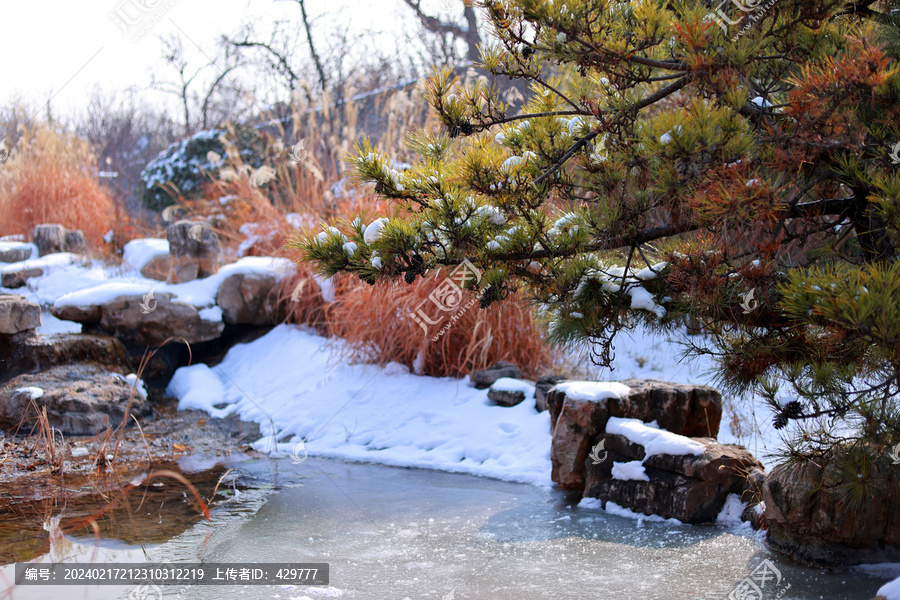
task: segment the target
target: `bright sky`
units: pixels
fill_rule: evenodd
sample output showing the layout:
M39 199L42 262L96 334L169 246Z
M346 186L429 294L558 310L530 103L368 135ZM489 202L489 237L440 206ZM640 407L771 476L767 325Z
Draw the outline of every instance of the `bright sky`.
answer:
M224 33L232 33L244 23L252 21L265 23L288 17L299 24L299 8L293 0L52 0L40 2L6 2L3 8L3 54L0 60L0 106L18 97L35 106L43 106L52 95L53 112L65 115L83 104L88 92L98 85L105 90L123 89L134 85L140 90L148 89L152 72L165 73L160 37L174 32L183 35L186 50L215 56L215 41ZM412 13L397 0L307 0L309 15L321 23L338 18L351 29L368 27L388 33ZM436 8L445 6L454 0L430 0ZM149 97L165 102L158 92L148 92ZM388 35L378 38L389 44L396 37ZM270 28L263 26L257 30L267 32ZM340 17L333 16L340 9Z

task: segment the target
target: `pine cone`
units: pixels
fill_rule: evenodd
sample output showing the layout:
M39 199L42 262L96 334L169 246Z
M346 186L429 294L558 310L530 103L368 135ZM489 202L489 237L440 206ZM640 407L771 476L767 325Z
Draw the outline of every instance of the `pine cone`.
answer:
M776 416L774 420L774 427L777 431L786 427L788 422L788 418L785 414L781 413Z
M495 286L491 285L486 288L483 293L479 300L479 308L485 309L490 306L493 301L497 298L498 294Z
M404 281L408 284L412 284L416 280L417 272L413 270L409 270L404 273Z
M803 409L803 405L798 401L794 400L789 402L783 407L782 412L783 415L790 419L794 419L798 418L802 415Z

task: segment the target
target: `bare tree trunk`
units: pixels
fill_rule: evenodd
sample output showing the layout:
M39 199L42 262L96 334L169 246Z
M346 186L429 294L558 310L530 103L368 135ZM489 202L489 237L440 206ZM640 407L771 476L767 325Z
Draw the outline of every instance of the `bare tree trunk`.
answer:
M322 91L325 92L327 88L327 79L322 64L321 60L315 49L314 45L307 13L305 5L305 0L297 0L301 10L302 18L306 33L310 52L319 75Z

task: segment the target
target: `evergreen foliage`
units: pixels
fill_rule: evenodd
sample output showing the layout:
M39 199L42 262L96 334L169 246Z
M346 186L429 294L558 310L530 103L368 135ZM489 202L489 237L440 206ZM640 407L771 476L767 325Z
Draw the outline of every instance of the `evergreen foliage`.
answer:
M868 455L864 482L854 475L854 506L866 481L877 482L890 465L887 449L900 442L900 267L896 263L900 213L900 132L899 13L896 1L778 0L742 13L736 4L693 0L479 0L495 36L483 49L483 67L494 74L531 81L532 94L522 112L513 115L485 80L460 85L447 71L435 72L426 85L430 102L445 127L441 132L418 131L409 138L420 162L400 173L387 156L363 142L354 158L359 178L396 203L396 209L376 235L366 236L367 224L360 215L296 242L326 275L349 271L369 282L403 276L408 280L467 258L482 271L481 306L487 306L519 288L527 289L543 309L551 338L558 342L597 341L597 361L608 364L615 334L641 321L660 331L683 326L686 319L701 322L710 335L691 351L717 355L721 382L730 392L760 390L772 406L776 427L788 429L787 454L797 460ZM357 245L354 253L343 251L348 240Z
M145 188L142 202L148 210L158 212L182 199L198 198L203 190L203 184L218 176L219 170L225 167L229 152L239 153L234 161L258 169L266 159L266 138L251 126L240 125L227 129L211 129L198 132L190 137L173 143L147 164L140 176Z

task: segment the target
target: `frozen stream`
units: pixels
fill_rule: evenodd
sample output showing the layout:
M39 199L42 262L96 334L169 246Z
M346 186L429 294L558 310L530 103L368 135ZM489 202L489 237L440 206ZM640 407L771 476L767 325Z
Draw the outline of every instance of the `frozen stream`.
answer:
M337 597L356 600L607 600L727 599L735 585L768 558L781 573L781 581L765 584L762 598L850 600L869 600L893 572L887 567L875 577L858 570L827 572L795 565L766 550L746 527L694 526L638 521L575 505L575 500L558 491L464 475L309 458L296 465L289 459L248 460L230 465L250 486L218 506L211 522L198 522L162 544L147 547L151 561L265 563L329 562L330 586L166 586L164 599L264 599L305 600ZM140 562L148 560L139 548L110 540L70 539L67 562ZM126 598L134 590L124 587L40 587L17 587L9 597L18 600L58 597L91 599ZM0 569L0 576L11 577L11 566ZM156 593L138 600L161 600ZM733 597L756 600L756 595Z
M435 599L473 600L586 599L722 599L766 557L773 561L784 577L778 586L771 581L764 591L772 598L790 583L782 598L870 599L884 580L853 571L829 573L790 564L764 549L747 530L641 522L575 506L561 492L463 475L310 459L295 466L290 460L274 461L281 489L271 494L252 517L234 520L214 528L201 555L206 562L330 562L330 587L291 588L194 586L182 598L273 598L292 599L337 597L372 600ZM202 527L170 543L171 549L181 559L185 550L197 549L209 529Z

